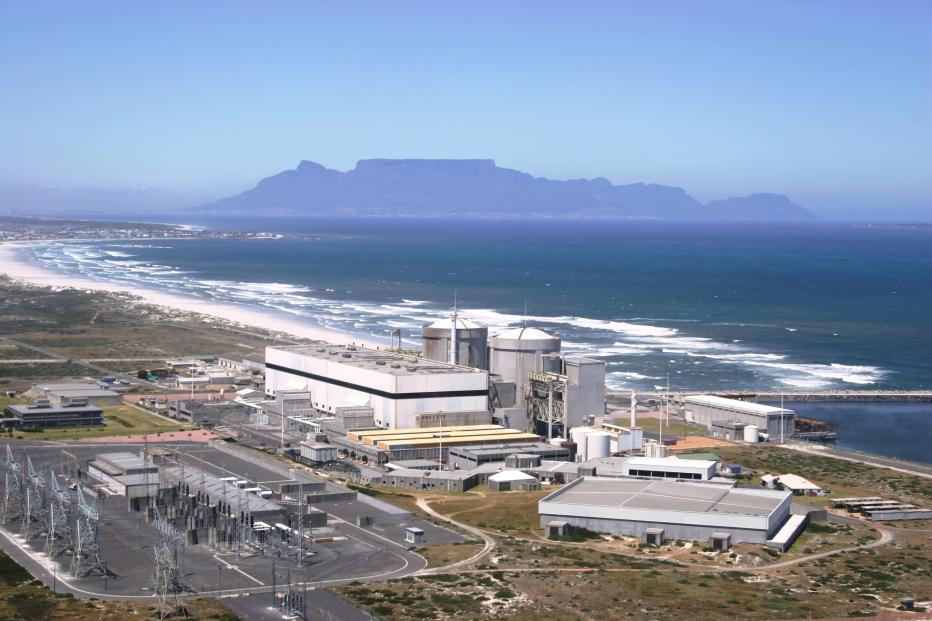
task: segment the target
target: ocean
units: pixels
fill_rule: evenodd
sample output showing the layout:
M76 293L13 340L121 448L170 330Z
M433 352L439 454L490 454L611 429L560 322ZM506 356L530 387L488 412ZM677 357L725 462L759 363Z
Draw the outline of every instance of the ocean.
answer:
M455 299L461 314L495 330L526 323L560 335L564 351L605 360L610 388L646 390L669 383L672 390L909 390L932 389L932 228L869 227L842 223L767 224L569 221L492 221L353 219L190 220L184 223L216 228L310 233L309 238L266 240L180 240L53 243L32 248L33 259L45 266L96 279L125 282L214 300L254 306L339 330L388 340L391 329L400 328L406 340L416 346L420 325L449 314Z
M932 431L932 403L908 402L857 402L785 401L784 406L796 411L798 415L836 423L838 427L838 437L835 443L839 448L870 453L879 453L889 457L918 462L932 463L932 454L929 450L928 440Z

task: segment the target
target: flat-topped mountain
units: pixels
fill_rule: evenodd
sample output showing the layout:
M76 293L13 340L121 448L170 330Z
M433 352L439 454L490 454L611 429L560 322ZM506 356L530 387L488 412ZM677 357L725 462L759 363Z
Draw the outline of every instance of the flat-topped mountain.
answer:
M552 180L497 166L493 160L413 159L371 159L359 161L354 169L344 172L329 169L311 161L301 161L297 167L263 179L252 190L198 207L200 212L232 215L355 216L463 217L501 218L524 217L566 218L641 218L783 220L812 218L811 214L782 194L756 194L701 204L681 188L651 184L614 185L605 178L566 180Z

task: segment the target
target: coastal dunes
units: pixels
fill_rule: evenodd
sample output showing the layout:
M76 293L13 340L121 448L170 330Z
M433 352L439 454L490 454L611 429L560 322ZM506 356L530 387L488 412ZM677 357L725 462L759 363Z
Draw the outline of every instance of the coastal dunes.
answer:
M238 305L206 300L193 296L184 295L108 281L99 281L56 272L33 264L23 254L32 243L0 243L0 272L15 280L35 285L59 289L68 288L126 294L136 297L140 302L184 312L196 313L248 327L253 327L306 339L325 341L337 344L352 343L375 347L382 345L375 339L325 328L307 320L299 320L281 316L272 312Z

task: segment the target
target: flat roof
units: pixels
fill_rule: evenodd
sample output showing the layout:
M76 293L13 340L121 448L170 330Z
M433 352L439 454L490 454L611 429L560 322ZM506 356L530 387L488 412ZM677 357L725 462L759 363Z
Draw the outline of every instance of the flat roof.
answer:
M49 391L50 393L58 396L73 397L100 397L104 396L109 397L115 397L119 396L119 393L110 390L102 389L83 389L79 390L59 390Z
M487 373L487 371L470 367L460 366L386 350L378 350L350 345L300 345L287 347L270 347L266 349L300 355L358 368L362 368L392 375L442 374Z
M451 450L451 454L455 451L455 455L470 455L475 456L507 454L521 454L522 451L531 456L540 456L534 451L545 452L561 452L565 453L569 450L560 446L551 445L543 442L538 441L536 442L506 444L498 446L460 447Z
M792 493L777 491L727 487L709 484L667 481L592 477L584 477L545 498L540 502L558 503L565 505L583 505L609 508L640 509L678 512L707 513L761 517L769 516Z
M491 436L499 436L520 433L518 430L514 430L503 428L496 428L492 429L467 430L435 432L431 432L416 434L411 434L395 435L371 438L363 438L362 444L372 446L379 444L398 441L411 442L418 440L441 440L446 441L449 439L472 438L481 439Z
M453 425L449 427L414 427L410 429L359 429L346 433L347 439L368 444L372 444L376 441L391 439L422 437L440 433L446 434L492 431L499 431L506 429L500 425Z
M737 411L761 415L782 413L792 413L793 410L760 404L721 397L713 395L689 395L684 398L684 402L695 404L722 408Z
M31 414L38 414L43 413L48 415L63 414L88 413L102 413L101 408L93 405L79 406L68 406L56 407L52 406L46 407L39 407L34 404L10 404L6 409L20 416Z
M439 480L463 481L477 475L478 471L468 470L456 470L452 471L432 469L402 468L387 473L383 476L396 476L412 478L419 478Z
M469 435L456 437L405 439L382 440L378 442L377 447L383 450L393 450L406 447L419 448L443 445L465 444L489 442L504 442L516 440L538 440L539 436L514 430L512 433L504 433L489 435Z
M694 459L684 460L672 456L670 457L657 458L643 457L631 457L626 459L624 463L630 466L666 467L681 468L688 468L692 467L708 469L715 466L717 462L709 460Z

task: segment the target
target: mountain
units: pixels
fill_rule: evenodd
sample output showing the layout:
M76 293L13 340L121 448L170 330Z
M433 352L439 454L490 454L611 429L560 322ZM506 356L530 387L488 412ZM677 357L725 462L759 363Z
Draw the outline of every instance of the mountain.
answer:
M107 214L124 214L128 212L143 213L157 213L161 211L181 208L188 202L183 196L152 188L126 189L110 189L93 187L83 188L55 188L23 184L19 185L0 185L0 213L15 214L46 215Z
M359 161L354 169L342 173L309 161L301 161L295 170L287 170L262 180L252 190L198 207L199 212L229 215L372 216L461 217L505 218L516 217L571 218L768 219L811 219L811 214L782 195L758 194L701 204L681 188L651 184L615 185L603 178L560 181L532 176L526 173L496 166L493 160L407 159L372 159Z

